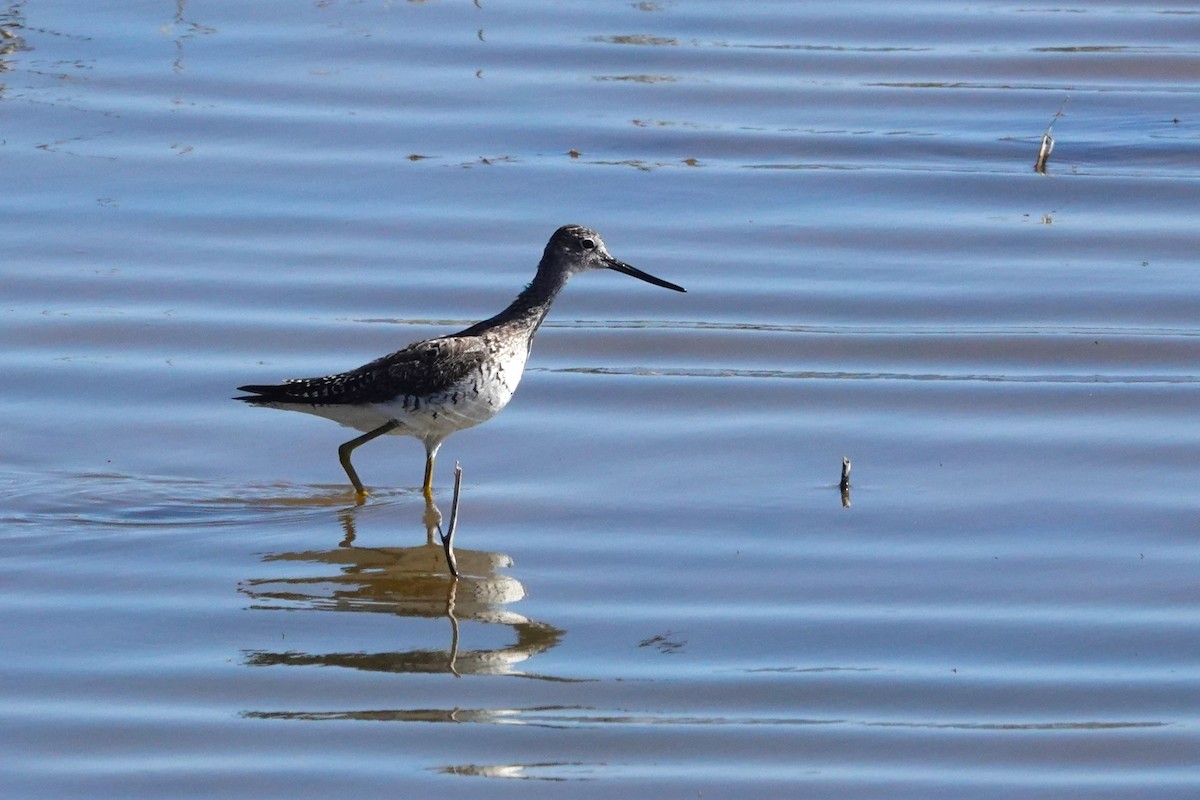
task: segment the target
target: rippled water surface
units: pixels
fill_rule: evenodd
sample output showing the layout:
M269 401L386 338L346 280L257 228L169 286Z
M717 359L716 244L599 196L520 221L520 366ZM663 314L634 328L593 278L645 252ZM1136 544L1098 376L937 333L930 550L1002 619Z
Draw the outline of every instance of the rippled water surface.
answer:
M0 8L0 148L5 174L0 272L0 644L0 761L7 797L485 797L1192 798L1200 791L1200 427L1200 233L1200 13L1193 2L522 2L199 2L103 4L28 1ZM550 232L568 221L597 227L615 256L689 289L679 295L609 272L574 279L539 334L521 390L499 418L446 441L435 480L439 505L448 513L454 461L465 469L456 546L463 578L451 581L420 492L422 447L394 436L363 446L354 461L373 494L356 505L335 452L354 433L327 421L232 403L235 386L345 370L420 338L451 332L501 309L529 279ZM1056 141L1042 174L1033 169L1045 132ZM837 490L843 456L853 462L851 490Z

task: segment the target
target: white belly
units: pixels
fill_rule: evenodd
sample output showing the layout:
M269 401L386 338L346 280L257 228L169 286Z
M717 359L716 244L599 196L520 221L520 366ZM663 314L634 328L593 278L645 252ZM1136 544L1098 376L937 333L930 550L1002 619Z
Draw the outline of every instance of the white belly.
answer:
M522 376L526 357L525 347L521 347L520 356L488 363L483 374L474 374L448 390L426 398L401 399L371 406L382 420L396 419L402 426L393 432L398 435L411 435L424 440L440 440L454 432L475 426L490 419L500 412L510 401Z
M412 436L422 440L429 446L434 446L453 433L485 422L500 412L513 396L522 376L528 354L527 341L520 337L515 341L494 341L488 343L495 348L493 355L483 362L482 371L470 373L462 380L441 392L424 397L403 396L381 403L314 405L300 404L264 404L323 417L364 432L372 431L393 420L401 424L389 434Z
M392 402L371 404L372 418L379 420L375 427L393 419L401 423L393 434L414 436L427 442L440 441L452 433L477 425L490 419L500 412L510 401L522 377L528 354L526 341L519 340L498 350L495 355L484 362L482 372L473 373L445 391L423 398L398 398Z

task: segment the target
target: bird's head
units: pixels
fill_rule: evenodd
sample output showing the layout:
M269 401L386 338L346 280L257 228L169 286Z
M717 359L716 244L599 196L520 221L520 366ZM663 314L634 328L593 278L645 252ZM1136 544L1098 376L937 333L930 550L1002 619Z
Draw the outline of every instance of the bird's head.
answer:
M543 264L571 275L592 269L608 269L623 273L655 285L681 292L687 291L682 287L651 275L613 257L608 251L602 239L595 231L581 225L564 225L556 231L547 244L543 257Z

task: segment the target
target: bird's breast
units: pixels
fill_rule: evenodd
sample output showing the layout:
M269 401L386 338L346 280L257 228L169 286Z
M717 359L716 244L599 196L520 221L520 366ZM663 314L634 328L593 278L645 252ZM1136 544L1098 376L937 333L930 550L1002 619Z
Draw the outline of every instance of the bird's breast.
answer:
M377 405L378 410L400 421L406 430L396 432L426 438L439 438L486 421L501 411L511 399L522 377L529 350L527 342L488 341L489 352L476 369L469 370L461 379L437 392L422 396L405 395L387 403Z

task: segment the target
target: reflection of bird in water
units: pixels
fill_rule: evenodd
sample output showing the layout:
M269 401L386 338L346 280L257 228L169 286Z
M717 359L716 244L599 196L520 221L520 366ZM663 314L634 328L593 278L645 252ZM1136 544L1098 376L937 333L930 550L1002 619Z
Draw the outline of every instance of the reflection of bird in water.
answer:
M237 398L250 404L314 414L364 432L339 447L339 459L360 498L367 493L350 461L353 449L383 434L414 436L423 442L427 454L423 488L426 499L431 501L434 460L443 441L451 434L490 419L509 402L522 376L534 336L559 292L574 274L592 269L611 269L672 290L685 291L682 287L654 277L612 257L596 231L570 224L558 229L548 242L533 280L504 311L455 334L419 342L351 371L319 378L294 379L278 385L246 385L239 389L253 394Z
M272 554L263 559L269 562L296 562L334 566L334 573L244 580L239 589L260 609L298 609L381 613L410 618L448 618L452 629L447 649L417 649L394 652L348 652L320 653L253 651L246 656L250 665L324 665L385 672L451 672L455 674L520 674L515 666L557 645L564 632L504 608L526 596L521 582L497 571L512 562L505 554L469 550L459 551L458 558L471 577L447 580L444 573L443 549L432 540L436 518L426 515L428 541L422 546L397 548L365 548L351 545L356 538L353 511L347 511L342 520L346 535L341 547L331 550ZM511 645L480 650L459 650L461 620L510 627L517 638Z

